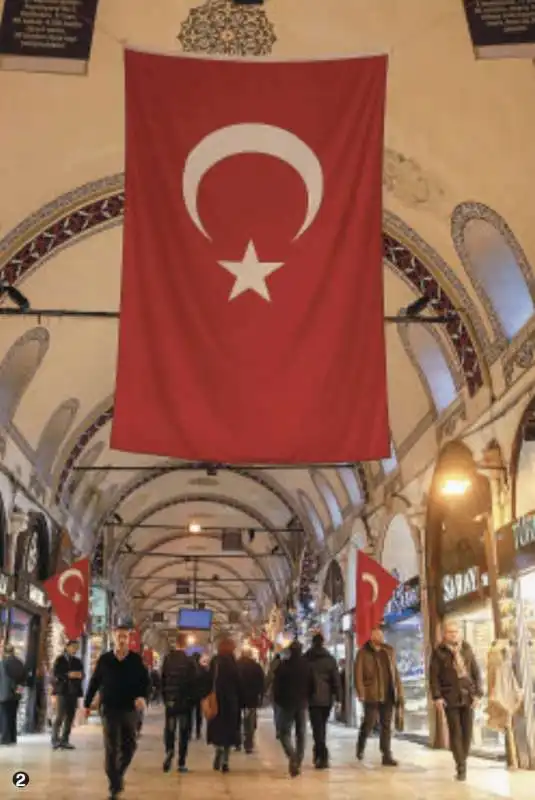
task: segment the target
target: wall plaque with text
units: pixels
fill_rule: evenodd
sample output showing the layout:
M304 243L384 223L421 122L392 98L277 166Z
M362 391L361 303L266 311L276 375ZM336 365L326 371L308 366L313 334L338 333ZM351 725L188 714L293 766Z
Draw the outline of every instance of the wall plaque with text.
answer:
M98 0L5 0L0 27L0 69L79 74L86 74L91 50Z
M464 0L464 7L475 54L477 58L535 58L535 0Z

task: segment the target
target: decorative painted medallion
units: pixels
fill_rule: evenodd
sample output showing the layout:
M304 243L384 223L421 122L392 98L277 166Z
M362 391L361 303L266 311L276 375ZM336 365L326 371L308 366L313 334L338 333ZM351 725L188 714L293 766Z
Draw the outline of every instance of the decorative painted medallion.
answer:
M204 4L192 9L182 24L178 39L184 52L206 53L214 55L237 56L245 57L270 55L276 39L274 28L263 9L253 6L237 6L230 0L208 0Z

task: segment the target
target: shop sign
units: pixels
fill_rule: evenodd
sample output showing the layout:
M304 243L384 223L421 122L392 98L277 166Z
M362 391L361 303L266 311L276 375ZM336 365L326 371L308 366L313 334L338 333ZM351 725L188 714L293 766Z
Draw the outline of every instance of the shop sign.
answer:
M443 602L446 604L454 602L459 599L478 592L482 588L488 587L488 573L481 574L479 567L473 566L463 572L452 575L447 575L442 578L442 582Z
M535 515L528 515L521 518L516 522L512 526L515 550L519 550L535 544Z
M397 620L419 612L420 608L420 581L417 576L399 585L392 598L386 606L384 616L387 623L391 624Z

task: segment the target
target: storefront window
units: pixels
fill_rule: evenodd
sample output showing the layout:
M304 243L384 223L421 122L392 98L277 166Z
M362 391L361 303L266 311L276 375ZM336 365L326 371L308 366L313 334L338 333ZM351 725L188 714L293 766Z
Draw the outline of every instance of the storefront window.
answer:
M405 733L420 736L427 736L429 731L425 661L424 631L422 615L418 613L394 624L388 625L385 630L385 641L395 649L400 676L403 686L405 698Z

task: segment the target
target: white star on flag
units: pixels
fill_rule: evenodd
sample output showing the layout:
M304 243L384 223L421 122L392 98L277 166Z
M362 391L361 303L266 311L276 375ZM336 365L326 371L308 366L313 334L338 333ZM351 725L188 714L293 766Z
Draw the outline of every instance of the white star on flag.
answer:
M260 262L253 242L249 241L247 248L242 261L238 262L228 261L219 261L217 262L236 278L233 288L229 297L229 302L248 290L253 291L270 303L271 299L266 282L266 278L271 274L284 265L284 262Z

